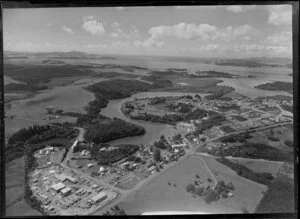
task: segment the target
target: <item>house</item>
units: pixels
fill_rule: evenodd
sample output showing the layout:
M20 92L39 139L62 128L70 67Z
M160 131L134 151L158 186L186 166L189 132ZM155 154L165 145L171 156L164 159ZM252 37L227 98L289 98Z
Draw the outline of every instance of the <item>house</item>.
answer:
M42 149L40 150L39 151L39 155L43 155L44 154L44 150Z
M175 144L171 146L173 148L171 149L180 148L186 147L186 144L184 143L182 144Z
M101 172L105 171L105 168L104 167L100 167L99 170L99 172Z
M63 196L65 197L69 195L70 193L71 195L71 191L72 191L70 187L66 187L64 188L60 191Z

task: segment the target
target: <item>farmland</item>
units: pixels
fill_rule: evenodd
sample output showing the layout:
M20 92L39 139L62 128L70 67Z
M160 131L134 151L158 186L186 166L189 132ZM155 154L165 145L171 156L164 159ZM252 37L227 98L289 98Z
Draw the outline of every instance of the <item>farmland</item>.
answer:
M235 174L235 172L211 158L204 158L213 173L217 172L216 178L227 182L232 182L235 187L234 196L227 199L222 199L207 205L200 197L194 197L185 190L187 185L194 182L195 175L198 174L203 181L212 176L211 175L198 157L191 156L178 165L167 170L144 186L137 192L122 202L119 206L130 214L139 214L143 212L160 211L182 211L224 213L236 213L241 212L241 207L246 207L251 213L262 196L261 192L266 190L265 186L244 179Z

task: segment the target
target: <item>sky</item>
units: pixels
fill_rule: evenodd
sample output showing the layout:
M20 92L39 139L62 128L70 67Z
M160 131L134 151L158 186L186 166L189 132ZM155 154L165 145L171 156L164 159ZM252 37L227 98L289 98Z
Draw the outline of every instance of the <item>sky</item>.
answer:
M201 6L127 7L55 8L17 9L3 9L3 36L4 50L11 51L40 52L56 52L78 51L101 54L176 56L205 57L220 57L237 58L262 56L273 57L292 57L292 5L232 5L230 6Z

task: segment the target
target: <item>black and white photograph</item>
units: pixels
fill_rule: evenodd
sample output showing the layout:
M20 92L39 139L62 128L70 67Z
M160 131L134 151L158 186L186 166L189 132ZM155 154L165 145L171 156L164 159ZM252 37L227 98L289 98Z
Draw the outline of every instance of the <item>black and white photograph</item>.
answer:
M235 5L179 5L52 7L2 7L3 67L3 130L2 150L4 203L1 203L7 217L40 216L165 215L192 215L273 214L282 213L292 215L297 213L296 163L297 145L293 146L295 129L294 116L295 74L299 73L294 64L295 50L295 29L294 12L300 9L298 2L275 3L259 3Z

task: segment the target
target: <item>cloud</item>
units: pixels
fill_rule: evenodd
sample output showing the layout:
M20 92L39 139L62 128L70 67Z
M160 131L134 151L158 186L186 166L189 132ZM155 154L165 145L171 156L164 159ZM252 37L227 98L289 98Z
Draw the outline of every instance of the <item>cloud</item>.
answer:
M105 31L103 23L97 22L97 20L95 20L93 16L87 16L89 17L84 17L84 22L82 28L89 33L96 36L101 36L105 34Z
M178 39L191 40L199 39L202 40L220 40L227 41L240 39L243 40L249 40L259 35L260 31L247 24L235 27L234 28L230 26L226 28L221 29L211 25L207 24L196 24L180 23L175 25L169 26L159 26L151 27L148 32L151 36L152 39L158 39L164 37L174 37Z
M73 30L70 28L66 26L63 26L62 29L66 32L70 34L74 34Z
M51 27L52 25L49 21L47 24L47 27Z
M171 36L175 37L179 39L184 39L188 40L192 39L199 38L205 39L208 38L210 33L214 32L218 29L217 28L208 24L198 24L200 25L192 24L188 24L183 22L172 26L159 26L151 27L148 32L154 40L155 39L165 36Z
M286 31L279 33L275 33L267 37L267 38L264 42L267 44L281 46L292 46L292 32L288 31Z
M232 5L230 6L226 6L226 10L232 12L237 13L244 12L255 9L257 7L254 5L245 6L239 5Z
M139 48L158 48L164 45L164 42L162 41L157 41L152 38L148 38L150 39L147 39L143 41L136 40L133 42L133 46Z
M85 47L89 49L106 49L107 47L107 45L105 44L88 44L83 47Z
M126 8L122 7L116 7L117 10L124 10Z
M270 6L266 6L267 11L269 12L268 23L278 26L287 25L292 25L292 7L289 5L274 5Z
M186 49L186 51L196 52L206 54L211 53L209 54L221 55L228 54L228 56L238 57L241 56L263 56L265 55L272 56L275 54L281 56L285 56L291 54L291 47L287 46L273 46L261 44L254 43L252 44L238 43L235 43L231 44L213 44L203 45L199 47L194 47Z

